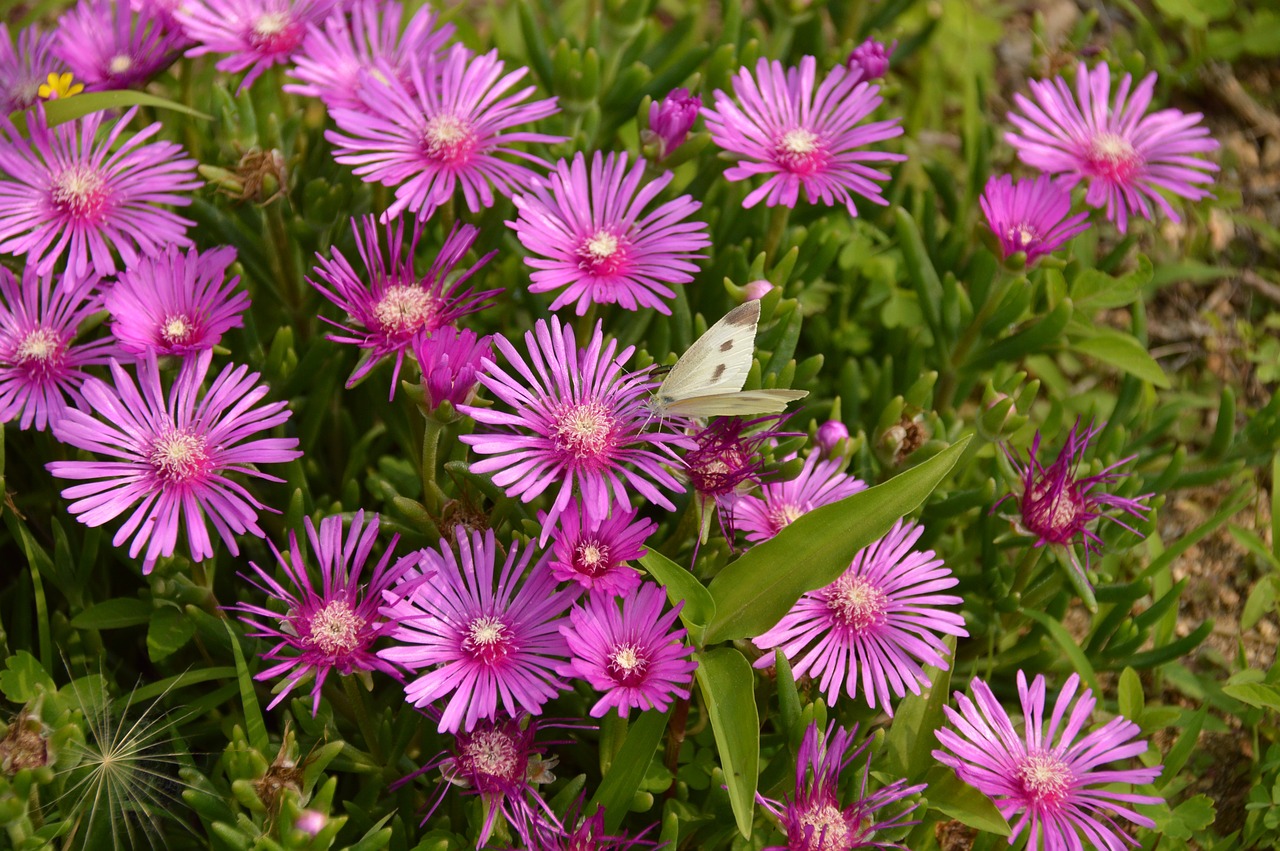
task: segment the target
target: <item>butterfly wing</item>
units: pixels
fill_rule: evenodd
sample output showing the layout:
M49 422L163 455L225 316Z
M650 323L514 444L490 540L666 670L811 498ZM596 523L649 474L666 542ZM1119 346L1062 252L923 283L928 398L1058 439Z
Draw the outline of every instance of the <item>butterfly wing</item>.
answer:
M734 393L742 388L752 364L755 338L760 312L760 303L753 299L732 310L699 337L670 370L658 391L656 402L661 409L670 410L673 403L690 397Z
M784 389L743 391L696 396L674 401L665 405L665 412L674 416L694 417L727 416L742 416L782 412L789 402L806 397L809 391Z

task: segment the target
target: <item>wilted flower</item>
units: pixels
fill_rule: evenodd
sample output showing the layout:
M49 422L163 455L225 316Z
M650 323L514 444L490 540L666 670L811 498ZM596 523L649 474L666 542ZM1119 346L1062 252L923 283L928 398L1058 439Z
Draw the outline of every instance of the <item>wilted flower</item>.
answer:
M852 51L846 62L846 66L854 73L861 72L859 79L863 81L875 80L883 77L889 69L891 56L898 43L896 39L888 45L869 38Z
M665 590L656 584L643 583L635 594L618 599L607 595L593 594L570 612L569 622L559 627L569 646L570 661L558 669L562 675L579 677L604 694L589 712L594 717L604 716L613 707L625 718L631 708L666 710L674 697L689 698L692 675L698 664L690 659L693 650L685 643L686 631L682 628L672 629L684 602L662 614L667 599Z
M829 504L866 489L865 483L843 472L845 460L841 458L823 459L816 451L807 457L799 474L793 479L783 482L771 482L761 485L761 496L741 495L734 500L734 519L746 533L747 540L754 543L770 539L796 519L814 508Z
M426 400L431 409L437 408L445 401L456 407L471 400L482 369L482 361L492 357L492 344L489 337L480 338L470 329L459 330L449 324L434 331L429 336L419 335L413 339L412 350L421 370Z
M302 43L309 25L320 23L334 6L337 0L184 0L174 12L185 32L196 44L187 51L187 57L211 53L228 54L217 63L217 70L229 73L247 72L239 87L241 92L269 67L287 62Z
M199 253L193 248L184 253L171 245L164 254L142 259L122 272L104 296L104 304L112 317L112 332L123 350L140 356L149 351L157 354L186 356L217 345L227 330L244 325L242 315L249 306L248 293L236 290L239 276L226 280L226 271L235 258L235 249L226 246Z
M1055 851L1071 851L1084 847L1118 851L1140 844L1115 822L1107 810L1134 824L1153 829L1155 822L1125 805L1164 803L1160 797L1115 791L1114 784L1148 784L1161 774L1161 768L1103 768L1110 763L1139 756L1149 750L1146 741L1134 741L1141 731L1138 725L1120 716L1080 738L1097 702L1087 687L1076 699L1081 677L1072 673L1054 704L1045 728L1046 691L1045 678L1038 674L1029 689L1023 671L1018 671L1017 682L1025 729L1021 737L987 684L976 678L970 682L976 704L957 691L958 712L947 705L942 708L952 727L939 728L935 734L945 750L934 750L932 756L955 771L961 779L992 799L1004 818L1023 813L1012 825L1011 845L1026 830L1026 847Z
M42 109L28 116L26 132L18 130L6 117L0 116L0 249L0 253L24 255L40 274L48 274L65 254L67 272L83 278L91 269L100 276L115 272L114 248L127 266L170 245L190 246L186 231L192 223L159 205L190 205L188 192L203 185L196 177L195 161L185 157L181 146L164 140L143 144L162 128L158 122L133 135L121 138L136 112L136 107L125 112L100 141L95 138L106 113L98 112L50 129Z
M710 501L714 501L723 534L732 546L735 531L734 512L741 493L748 483L760 483L764 460L760 449L783 435L777 428L763 426L767 423L778 424L787 418L786 413L747 420L736 417L718 417L695 435L696 446L687 452L684 459L687 476L701 502L700 508L704 513ZM704 514L702 524L703 532L707 532L709 521Z
M1077 68L1075 98L1061 76L1050 81L1029 81L1034 101L1017 93L1014 100L1022 114L1010 112L1007 117L1019 131L1004 134L1022 161L1049 174L1058 175L1065 189L1087 179L1086 204L1105 208L1107 218L1124 234L1131 214L1154 219L1153 203L1175 222L1181 219L1160 190L1195 201L1211 195L1202 185L1212 183L1217 164L1193 155L1217 150L1218 143L1200 123L1201 113L1187 114L1171 107L1148 115L1157 75L1151 72L1131 93L1132 75L1125 74L1110 105L1111 70L1103 63L1090 72L1082 61Z
M362 274L335 248L330 259L320 258L314 273L323 283L307 279L319 292L349 315L352 326L325 319L344 333L328 335L331 341L353 344L364 350L360 361L347 381L348 389L364 378L383 358L394 355L395 361L389 397L394 398L401 366L414 341L479 310L501 289L479 291L466 287L467 281L497 253L490 252L455 278L449 280L480 234L472 225L455 225L428 272L419 278L415 270L416 249L423 232L423 223L415 220L412 236L406 246L402 218L385 224L385 246L379 238L379 225L373 215L351 220L357 248L364 270Z
M714 143L743 159L725 172L725 178L732 181L748 179L758 174L770 175L762 185L748 194L743 205L750 208L762 200L769 206L795 207L802 187L809 203L831 206L841 203L856 217L855 195L886 206L878 181L887 181L890 176L863 163L905 161L905 155L860 148L901 135L900 119L858 125L882 103L878 86L861 81L859 75L840 65L832 69L815 90L816 58L804 56L799 67L784 69L780 62L760 58L754 78L745 67L732 80L738 104L722 91L715 90L715 108L702 110Z
M592 304L617 304L630 311L649 307L669 316L667 301L676 295L671 285L689 283L699 268L692 261L706 256L696 253L710 245L704 221L684 221L702 206L686 194L646 212L646 208L674 178L672 171L646 183L644 161L636 161L629 170L626 153L604 155L597 150L589 173L582 152L575 155L572 163L560 160L545 184L535 180L526 193L512 197L519 214L516 221L508 222L532 257L525 257L525 264L539 271L532 272L531 293L560 291L551 306L552 311L576 302L576 313L583 316Z
M629 596L640 583L640 575L625 563L645 556L644 540L658 527L653 521L638 519L638 512L619 505L605 518L595 517L575 499L560 515L557 528L552 532L552 556L549 565L557 581L577 583L589 592L604 596Z
M503 427L504 431L482 432L459 438L484 458L471 464L472 472L493 475L494 482L510 496L529 502L556 484L560 485L542 528L540 543L545 543L576 490L585 510L598 517L608 516L615 504L625 503L629 489L670 511L674 506L658 487L677 491L681 486L665 466L676 462L670 445L688 445L682 436L643 431L651 416L645 404L656 384L647 371L628 373L622 369L634 347L617 352L617 340L606 342L599 322L585 350L577 349L573 331L553 316L550 322L538 320L533 330L525 333L528 361L502 336L495 337L495 345L515 374L491 362L479 381L511 411L462 405L459 410L484 425Z
M56 461L45 465L55 477L85 481L62 490L62 497L73 501L68 510L87 526L97 527L131 510L112 542L119 547L132 536L129 554L134 559L145 549L143 571L149 573L159 557L173 555L180 526L185 526L192 560L200 561L214 554L206 522L211 524L233 554L240 553L234 536L249 533L263 538L256 513L266 507L226 474L236 472L273 481L282 480L258 471L254 464L287 462L300 456L297 438L250 438L285 422L292 415L284 401L257 405L269 390L247 366L227 365L202 395L200 390L211 365L212 353L209 349L186 361L167 395L162 388L156 358L151 354L137 364L138 385L116 361L110 363L114 386L90 377L81 389L88 408L101 418L70 408L54 424L54 434L61 442L114 460Z
M186 41L180 30L169 29L150 7L134 12L124 0L81 0L75 7L59 16L57 53L78 79L84 82L89 90L108 90L129 88L145 81L168 65Z
M779 802L757 794L756 800L778 820L787 840L786 846L767 846L763 851L849 851L867 848L884 849L905 847L896 842L876 839L876 834L916 824L905 819L919 804L914 804L892 816L881 819L876 811L925 790L925 784L907 786L906 780L898 780L872 793L868 792L870 755L865 765L857 798L847 805L841 805L840 776L866 749L868 741L849 752L858 729L847 730L832 723L823 736L816 721L806 729L797 758L795 793L790 801Z
M7 115L13 111L27 109L38 101L40 87L51 74L61 74L66 68L55 52L57 35L43 31L35 24L19 30L16 45L5 23L0 22L0 114Z
M808 674L817 680L829 704L835 704L843 691L855 699L860 678L864 696L870 706L893 715L890 694L902 699L908 690L917 695L930 682L922 667L928 665L946 669L948 650L941 635L968 636L962 616L940 607L961 605L963 598L938 593L959 583L932 550L920 551L912 549L923 532L922 527L899 520L887 535L857 553L848 569L829 586L804 594L773 628L753 640L762 651L779 647L791 663L796 676ZM764 668L775 661L768 653L755 663Z
M662 160L682 145L696 120L702 105L701 96L693 95L685 88L678 88L667 94L662 100L651 103L649 114L649 127L640 134L644 145L654 145L656 160Z
M1071 206L1070 194L1047 175L1015 182L1010 175L989 178L979 202L989 225L999 242L1003 259L1021 251L1025 254L1028 265L1060 248L1065 242L1089 228L1088 214L1083 212L1068 218Z
M318 531L310 517L303 518L308 540L321 574L318 589L308 570L306 552L300 547L296 531L290 530L287 554L271 546L288 585L275 581L272 571L249 562L256 575L244 577L252 587L285 605L284 613L246 602L230 607L251 627L250 636L278 642L262 655L262 659L277 662L254 676L261 682L284 676L282 687L267 708L274 708L307 678L314 677L312 689L313 716L318 713L322 688L331 671L343 676L378 671L402 680L398 668L374 655L373 644L396 627L379 616L384 592L403 580L407 571L419 564L417 554L390 561L399 536L395 535L369 576L362 575L378 536L379 518L375 513L366 526L363 511L357 511L351 520L349 533L344 537L342 516L323 518Z

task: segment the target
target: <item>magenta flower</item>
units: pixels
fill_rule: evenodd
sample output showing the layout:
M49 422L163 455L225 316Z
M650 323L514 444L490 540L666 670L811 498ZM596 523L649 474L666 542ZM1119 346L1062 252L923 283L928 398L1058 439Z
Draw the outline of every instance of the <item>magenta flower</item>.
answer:
M254 629L248 635L278 642L261 657L276 663L254 676L259 682L284 677L277 694L267 708L272 709L308 678L315 677L312 689L313 717L318 713L322 687L330 673L367 675L375 670L402 680L398 668L374 655L373 643L393 630L395 624L381 619L379 612L384 592L404 579L408 570L417 566L420 557L416 554L390 561L399 536L395 535L368 577L362 575L377 539L379 519L375 513L366 526L363 511L357 511L351 520L349 533L344 537L342 516L332 516L321 520L318 532L310 517L303 518L308 538L320 570L320 586L314 585L308 570L305 548L300 546L295 531L290 531L287 556L271 545L286 584L273 579L273 572L250 562L256 576L241 575L253 587L284 605L284 613L244 602L228 608Z
M643 144L654 146L654 156L660 162L682 145L693 126L702 107L702 100L698 95L691 95L686 88L678 88L667 94L662 100L651 103L649 114L649 127L640 134Z
M683 602L664 614L662 610L667 599L664 589L653 583L643 583L635 593L619 599L601 594L593 594L586 599L584 607L575 606L569 616L569 623L560 625L571 655L568 663L560 667L561 675L579 677L604 694L589 711L592 717L602 717L613 707L624 719L632 708L666 710L674 697L689 698L693 672L698 665L690 658L694 650L685 643L686 631L682 628L672 630Z
M361 87L363 110L335 108L331 112L340 132L326 132L338 162L355 166L355 173L365 180L396 188L396 200L383 216L390 219L407 210L426 220L438 206L449 202L459 187L471 212L494 205L494 189L505 196L529 185L535 173L508 158L522 159L547 168L543 159L511 146L518 143L557 143L565 138L511 129L556 113L556 98L523 103L534 91L534 86L507 93L529 70L523 67L505 75L496 50L474 57L460 44L455 44L442 61L431 55L410 58L410 88L400 84L385 63L380 74L365 77Z
M202 396L200 390L211 364L212 352L207 350L186 361L168 394L163 391L156 359L151 355L137 364L138 385L116 361L110 363L114 386L92 377L81 388L88 407L102 419L71 408L54 424L54 435L62 442L110 460L52 462L46 466L55 477L83 481L62 491L63 498L74 500L68 509L83 523L94 528L130 511L112 543L119 547L132 536L129 555L135 558L145 549L143 572L149 573L159 557L174 555L179 528L185 526L191 557L195 562L214 556L206 521L211 524L233 555L239 553L234 535L250 533L263 538L256 514L265 507L228 473L237 473L280 482L251 465L288 462L301 456L297 438L252 437L286 422L291 414L284 401L258 405L269 389L245 366L227 365Z
M441 732L471 731L480 719L495 720L500 709L511 717L524 712L539 715L543 704L564 687L554 670L568 652L558 627L577 593L576 589L557 591L555 579L542 558L529 570L532 547L519 556L517 545L513 543L500 570L497 566L498 552L492 530L468 535L463 527L456 528L457 556L444 539L438 549L422 550L421 567L425 578L409 581L384 596L389 603L382 612L398 624L392 636L395 646L379 651L381 657L414 671L431 670L406 685L406 700L420 708L446 696L449 700L438 725Z
M67 70L55 50L57 38L56 34L43 32L34 24L19 30L16 45L5 23L0 22L0 113L7 115L16 110L26 110L38 101L38 88L46 82L49 74L61 74Z
M585 510L598 517L609 516L615 503L627 504L629 487L650 502L672 511L675 507L659 489L680 490L679 483L664 465L677 464L670 445L687 445L687 439L677 435L643 431L651 416L645 403L657 385L646 371L627 373L622 367L634 350L631 346L618 353L616 339L605 344L600 322L585 350L576 347L573 331L555 318L537 321L534 330L525 333L528 361L502 336L495 337L495 345L515 374L488 361L480 382L511 411L463 405L459 410L482 424L506 429L459 437L485 458L471 464L473 473L493 474L494 482L510 496L529 502L557 483L559 487L542 528L540 544L544 545L576 490Z
M320 23L335 5L335 0L183 0L175 13L187 36L197 43L185 53L190 57L211 53L230 54L217 62L216 69L229 73L246 72L238 91L244 91L269 67L287 62L302 44L309 25Z
M80 407L85 405L79 389L89 376L85 367L106 364L115 352L114 341L102 340L76 345L74 341L79 327L101 307L94 280L64 276L59 280L50 275L38 276L29 265L20 284L8 269L0 267L0 423L18 419L22 430L34 427L42 432L46 425L59 419L70 402Z
M624 851L638 847L653 848L657 843L641 838L633 838L626 835L608 835L605 825L605 808L599 806L591 816L584 816L585 796L580 794L562 820L550 817L540 813L532 813L534 817L516 824L525 848L541 851Z
M898 44L897 39L888 45L869 38L853 50L846 61L846 65L851 73L860 74L858 79L862 81L871 81L884 77L890 66L891 57Z
M192 42L186 36L181 24L177 19L177 12L185 5L186 0L132 0L131 5L135 12L149 14L155 16L165 28L180 34L184 45L188 45Z
M752 641L762 650L781 648L797 676L808 674L818 680L828 704L834 705L842 690L856 699L859 677L868 706L893 714L889 693L902 699L908 690L917 695L930 682L923 669L924 664L946 669L948 650L940 635L968 636L962 616L939 607L961 605L963 598L938 593L959 583L932 550L922 552L912 549L923 532L922 527L899 520L884 537L859 551L844 574L828 586L803 595L773 628ZM756 667L766 667L775 661L768 653L756 662Z
M184 253L172 246L161 255L144 258L121 273L104 295L104 303L112 318L112 332L123 350L138 356L148 353L185 356L215 347L228 329L243 326L242 314L249 306L249 294L236 290L239 276L225 280L226 271L235 258L235 249L223 246L200 254L193 248Z
M904 161L905 155L860 148L901 135L898 119L858 125L883 102L877 85L866 83L843 66L833 68L814 92L816 59L805 55L798 68L784 69L780 62L760 58L754 79L746 68L741 68L733 83L739 105L720 90L715 91L715 108L702 110L714 143L743 160L725 172L726 180L744 180L758 174L770 175L763 185L746 195L744 208L760 203L794 207L803 186L809 203L833 206L840 202L856 217L855 194L881 206L887 204L876 181L888 181L889 175L863 163Z
M424 6L414 15L401 34L402 5L378 0L355 0L350 6L350 20L340 7L333 9L321 25L312 25L299 52L293 58L292 76L302 82L285 85L286 91L319 98L331 109L366 110L361 96L362 72L381 73L384 66L392 69L398 82L413 92L410 68L411 57L424 57L442 52L454 30L453 24L445 24L436 30L437 16L429 6Z
M1028 265L1061 247L1065 242L1089 228L1087 212L1068 217L1071 207L1070 193L1044 174L1032 180L1020 180L1015 184L1011 176L991 177L987 183L980 204L989 225L999 242L1002 258L1006 259L1015 253L1024 252Z
M647 553L643 543L657 528L656 522L638 518L638 512L618 505L606 518L595 517L575 500L560 514L558 526L551 534L552 545L551 572L558 582L575 582L588 592L607 597L631 595L640 584L640 575L626 563L641 558Z
M831 455L850 436L848 428L843 422L836 420L829 420L822 423L818 428L816 434L816 441L822 452Z
M676 295L669 285L689 283L698 269L693 260L706 256L696 253L711 244L703 222L683 221L702 206L687 194L645 213L646 208L675 177L671 171L653 181L645 182L645 162L637 161L629 171L627 154L595 154L589 175L583 154L576 154L571 164L561 159L546 185L535 180L527 193L512 196L519 216L509 223L526 249L537 256L524 259L533 268L531 292L540 293L561 290L550 307L553 311L576 301L576 315L584 315L591 304L618 304L629 311L651 307L668 316L671 310L664 301Z
M27 134L22 133L7 118L0 116L0 248L0 253L24 255L40 274L48 274L65 255L67 272L77 277L112 274L116 269L113 248L127 265L135 264L140 256L154 254L169 245L191 245L185 231L193 223L158 205L186 206L192 201L185 193L200 187L194 160L184 157L181 146L167 141L144 142L162 128L157 122L132 136L121 138L137 110L129 109L99 142L96 137L105 113L95 113L50 129L41 109L28 116Z
M123 89L139 85L171 63L186 41L181 31L166 27L163 21L153 9L147 7L134 12L124 0L81 0L73 9L62 14L59 20L57 53L74 75L89 91Z
M1211 184L1218 165L1195 155L1216 150L1219 142L1209 137L1209 129L1199 124L1202 116L1168 108L1148 115L1157 76L1153 71L1131 93L1132 75L1125 74L1110 105L1111 71L1105 63L1089 72L1082 61L1076 74L1076 98L1062 78L1029 82L1035 102L1019 94L1014 99L1022 114L1010 112L1007 117L1019 131L1004 134L1023 162L1049 174L1061 175L1062 185L1068 189L1087 179L1086 204L1105 208L1106 216L1124 233L1131 214L1154 219L1153 203L1175 222L1181 220L1161 190L1193 201L1212 196L1200 185Z
M1080 738L1097 702L1088 688L1076 699L1081 677L1073 673L1055 702L1046 730L1045 724L1046 690L1044 675L1037 675L1029 689L1022 670L1016 678L1025 727L1021 737L987 684L975 678L970 682L976 704L957 691L954 695L961 711L943 708L950 725L935 732L944 750L934 750L932 756L955 771L959 778L991 798L1006 820L1021 811L1022 815L1014 824L1010 845L1027 829L1027 847L1055 851L1072 851L1084 847L1117 851L1140 845L1107 812L1149 829L1156 823L1125 804L1160 804L1163 798L1112 790L1112 784L1148 784L1161 774L1161 767L1103 769L1107 764L1136 757L1149 750L1146 741L1134 741L1141 731L1138 725L1120 716Z
M866 489L866 483L842 472L846 462L843 458L823 460L819 453L811 453L805 460L801 470L796 478L783 482L772 482L761 485L761 496L745 495L738 496L733 505L735 521L745 531L747 540L754 543L770 539L796 519L814 508L829 504Z
M900 843L875 838L877 834L919 823L905 819L920 805L916 802L891 817L881 818L876 813L889 805L925 790L925 784L910 786L902 778L869 794L870 755L865 764L857 797L852 803L841 806L840 776L866 749L869 739L849 752L858 729L847 730L831 722L823 736L815 720L806 729L797 758L795 792L791 801L779 802L757 794L756 799L779 823L787 841L785 846L767 846L762 851L848 851L852 849L906 849Z
M406 247L403 219L385 224L385 244L379 240L379 227L373 215L351 220L356 246L364 268L363 275L336 248L330 259L319 258L316 275L327 287L309 278L310 284L351 317L351 326L325 319L344 333L328 335L331 341L354 344L363 350L361 360L347 381L348 389L360 381L385 357L394 356L395 361L389 398L394 398L403 359L416 340L483 308L501 289L478 292L465 286L470 278L497 253L490 252L456 278L448 280L478 237L478 229L470 225L455 225L427 273L419 278L415 270L415 257L424 226L420 220L414 223L412 237Z
M735 534L735 509L741 498L741 492L749 483L762 484L761 474L764 466L763 447L786 435L776 428L764 427L766 423L780 424L789 415L779 414L748 420L735 417L718 417L695 435L696 446L687 452L684 458L686 473L700 502L702 532L699 536L699 545L704 541L709 527L706 511L709 504L714 503L724 537L732 546Z
M455 408L471 400L483 367L481 361L492 358L492 344L489 337L479 338L469 329L459 330L452 326L445 326L433 332L430 336L418 335L413 339L412 350L421 370L427 404L433 411L446 401Z

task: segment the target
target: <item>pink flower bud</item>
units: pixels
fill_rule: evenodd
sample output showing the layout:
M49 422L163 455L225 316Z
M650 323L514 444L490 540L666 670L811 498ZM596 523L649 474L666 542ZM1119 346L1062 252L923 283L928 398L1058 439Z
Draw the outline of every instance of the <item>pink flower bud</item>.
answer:
M688 89L680 88L671 92L660 101L656 101L650 106L649 125L645 141L657 145L657 160L664 159L684 142L696 119L702 104L700 97L689 93Z
M757 280L749 283L744 287L744 291L747 301L761 299L774 289L773 285L767 280Z
M870 38L853 50L848 59L846 64L851 71L861 71L861 80L870 81L883 77L889 68L891 55L897 45L897 39L889 46Z

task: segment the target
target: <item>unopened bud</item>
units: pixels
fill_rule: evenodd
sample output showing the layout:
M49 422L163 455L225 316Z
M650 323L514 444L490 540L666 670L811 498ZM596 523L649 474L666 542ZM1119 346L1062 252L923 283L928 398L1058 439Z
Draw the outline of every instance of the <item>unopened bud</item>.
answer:
M664 159L683 143L695 122L702 103L701 98L696 95L691 95L687 89L681 88L671 92L662 99L651 104L649 116L649 128L644 134L644 142L655 147L657 160Z
M747 300L758 300L762 299L775 288L768 280L762 280L751 281L744 288L744 293Z
M817 430L817 442L824 453L830 455L841 442L849 438L849 432L845 424L837 420L830 420L823 423Z
M890 58L898 43L896 39L892 44L887 45L869 38L852 51L846 63L851 72L861 72L860 80L865 81L875 80L884 76L890 65Z

